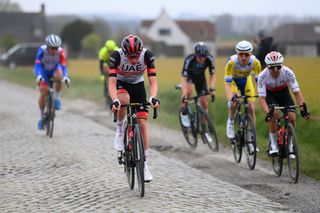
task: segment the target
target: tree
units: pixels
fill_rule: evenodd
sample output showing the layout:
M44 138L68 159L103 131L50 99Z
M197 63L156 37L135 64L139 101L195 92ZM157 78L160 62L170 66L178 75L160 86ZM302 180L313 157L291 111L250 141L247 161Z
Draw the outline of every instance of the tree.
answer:
M68 24L62 29L61 34L62 40L68 44L72 53L75 54L79 53L81 50L81 42L84 37L92 32L93 32L93 25L88 22L78 19Z
M100 36L96 33L91 33L87 35L82 39L82 44L83 50L89 53L90 54L94 54L95 56L100 46Z
M101 40L101 44L104 44L105 40L109 39L113 39L111 33L111 28L110 24L106 21L100 18L95 18L92 23L94 27L94 31L100 36Z
M17 38L14 35L10 34L5 34L5 35L1 37L0 42L0 49L2 49L6 51L15 45L19 42Z

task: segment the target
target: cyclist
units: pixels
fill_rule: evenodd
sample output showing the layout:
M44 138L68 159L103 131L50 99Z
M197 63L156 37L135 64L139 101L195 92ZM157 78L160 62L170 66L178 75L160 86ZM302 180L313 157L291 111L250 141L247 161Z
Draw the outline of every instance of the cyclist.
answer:
M225 66L225 84L226 96L228 101L228 105L229 111L227 123L227 137L232 140L235 136L234 127L234 117L236 110L238 102L234 98L240 90L241 95L253 96L255 95L255 91L251 74L253 71L256 79L261 70L261 65L258 59L252 54L253 48L252 44L245 40L243 40L236 44L235 50L236 54L231 56L228 60ZM255 123L254 98L249 98L248 101L249 111ZM250 152L253 152L253 145L249 142L250 148ZM251 138L250 136L247 138Z
M113 112L118 111L117 116L117 126L114 144L116 150L120 152L124 149L123 141L124 129L124 121L126 113L126 108L120 108L121 104L125 104L137 102L142 103L146 102L146 93L143 74L147 71L150 88L150 96L149 100L152 108L159 108L159 101L157 98L156 100L158 88L155 65L154 63L155 59L152 53L143 47L143 42L137 35L127 35L121 43L121 49L112 52L110 59L109 82L109 89L110 95L113 101L112 108ZM145 160L144 177L146 182L150 182L153 178L148 168L147 162L149 143L149 139L147 126L148 108L144 107L139 109L137 114L139 123L141 128L144 145L146 161Z
M182 75L182 102L181 106L186 110L182 110L181 115L180 113L182 124L186 127L190 127L190 121L187 112L186 107L187 105L185 101L187 98L191 97L192 93L192 85L194 84L197 95L202 97L199 98L201 105L206 112L208 111L208 101L207 96L203 96L209 92L212 97L212 101L214 101L215 93L215 83L214 60L213 56L209 54L207 45L203 42L197 42L194 46L194 53L190 54L185 58L183 67L181 75ZM207 67L210 74L209 89L208 91L207 83L205 75L205 71Z
M119 49L115 41L111 40L107 40L105 43L105 45L100 49L99 54L99 61L100 75L100 79L103 83L104 87L103 89L104 93L104 97L106 98L106 104L107 106L111 104L108 100L110 100L110 97L108 91L108 81L107 77L109 72L110 61L109 63L110 57L110 55L114 50Z
M40 108L41 118L38 123L38 129L44 129L44 125L43 121L44 115L45 99L48 93L48 84L51 77L56 81L54 94L55 102L55 109L60 110L61 108L60 93L62 85L62 81L69 83L68 73L66 61L66 57L65 50L61 46L62 41L60 37L54 34L49 34L45 39L45 45L43 45L38 49L35 61L34 71L36 78L37 83L38 81L40 91L40 95L38 103Z
M259 101L262 109L266 115L266 120L269 124L269 136L270 144L269 155L278 154L277 137L277 127L276 120L278 115L275 111L273 115L269 114L269 109L268 105L273 104L277 104L280 106L289 106L294 105L292 98L289 91L288 87L289 85L295 97L296 101L299 105L304 105L300 109L301 116L308 120L310 114L308 113L306 104L304 103L304 99L301 91L300 91L298 83L292 70L283 64L284 59L281 53L273 51L267 54L265 58L265 62L267 66L264 70L260 73L258 83L258 89ZM288 113L289 120L295 127L295 109L290 109ZM291 158L295 158L295 154L290 154L289 157ZM289 148L293 148L290 145Z

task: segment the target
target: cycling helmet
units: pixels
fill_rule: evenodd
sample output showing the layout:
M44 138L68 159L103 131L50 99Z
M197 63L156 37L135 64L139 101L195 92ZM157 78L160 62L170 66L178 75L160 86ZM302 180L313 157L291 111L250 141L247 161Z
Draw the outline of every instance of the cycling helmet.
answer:
M143 43L141 39L138 36L134 35L128 35L123 39L121 43L121 47L125 55L133 56L137 56L138 55L142 52L143 48Z
M268 66L281 65L282 65L282 64L284 60L284 59L281 53L279 52L273 51L269 53L268 53L265 58L265 62Z
M60 37L54 34L51 34L47 36L45 40L47 46L50 47L56 48L60 47L62 42Z
M245 40L242 40L244 41L240 41L239 44L238 42L235 49L237 53L251 53L253 51L253 47L251 43Z
M196 55L207 55L208 53L208 49L207 45L203 42L197 42L194 46L194 51Z
M105 46L109 51L113 51L117 49L118 48L115 42L116 41L111 40L107 40L105 43Z

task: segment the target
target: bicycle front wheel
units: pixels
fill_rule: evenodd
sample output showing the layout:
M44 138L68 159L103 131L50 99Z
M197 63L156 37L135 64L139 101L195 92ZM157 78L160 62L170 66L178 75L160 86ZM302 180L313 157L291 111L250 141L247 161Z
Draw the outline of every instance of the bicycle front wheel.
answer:
M279 150L279 155L272 156L272 163L273 169L276 175L279 177L281 176L283 167L283 160L282 155L280 149Z
M182 132L184 137L186 141L192 148L196 148L197 146L197 122L198 122L195 115L195 119L192 118L194 117L191 113L188 108L188 114L187 112L190 122L190 127L185 127L182 122L181 113L185 110L182 108L180 108L179 113L179 119L181 127Z
M299 182L298 181L299 175L299 158L298 147L295 132L294 128L291 123L289 123L286 129L287 148L288 158L288 165L290 176L294 182L295 183Z
M241 120L241 115L238 110L238 112L235 115L234 119L234 123L235 137L233 140L232 138L233 142L232 146L234 158L236 163L240 163L241 162L242 154L242 144L243 136L241 130L240 124Z
M215 128L212 121L209 117L207 113L201 110L200 111L200 121L202 130L201 131L202 141L203 139L204 143L207 143L210 149L215 152L219 150L219 144L218 139Z
M53 134L54 124L55 112L54 99L52 94L49 94L47 98L46 108L46 135L52 138Z
M124 171L127 177L127 179L130 189L132 189L134 188L135 172L134 167L134 163L132 163L132 151L131 142L128 136L128 126L126 126L124 138L124 159Z
M144 195L145 190L144 173L144 167L145 157L144 153L143 142L140 128L138 124L137 123L134 127L134 158L137 176L138 187L140 195L140 197L143 197Z
M245 139L246 149L247 163L250 170L254 170L256 162L256 137L254 123L251 115L247 115L246 120L247 118L247 123L245 131Z

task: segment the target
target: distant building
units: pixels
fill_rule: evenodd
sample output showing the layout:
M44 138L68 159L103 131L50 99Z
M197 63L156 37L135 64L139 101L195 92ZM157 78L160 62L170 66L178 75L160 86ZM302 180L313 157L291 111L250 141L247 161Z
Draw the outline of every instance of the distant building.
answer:
M143 20L140 27L140 34L144 42L145 46L151 49L154 54L160 56L181 56L186 55L193 52L193 47L194 43L198 41L202 41L206 42L208 46L211 53L215 55L215 40L216 36L215 29L215 24L209 21L205 20L173 20L163 9L160 15L156 20Z
M42 41L45 35L46 35L46 31L45 6L41 4L41 9L39 13L35 13L13 12L0 12L0 38L5 35L10 34L14 36L20 42L35 42Z
M272 32L272 36L273 36L277 45L277 50L284 54L289 55L315 56L320 55L320 23L305 23L303 24L287 24L279 27Z

